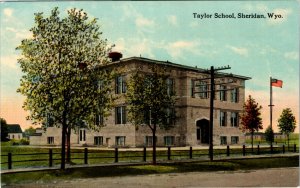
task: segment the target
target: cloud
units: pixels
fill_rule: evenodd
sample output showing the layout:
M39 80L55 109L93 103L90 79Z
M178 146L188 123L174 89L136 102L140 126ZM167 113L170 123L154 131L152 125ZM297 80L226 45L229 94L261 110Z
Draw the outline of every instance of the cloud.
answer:
M149 32L153 31L150 29L154 28L155 24L154 20L153 20L149 18L144 17L139 11L130 4L126 4L122 7L123 13L124 16L121 19L121 21L125 21L129 19L130 20L134 20L134 22L137 27L138 32L144 31L145 32Z
M292 52L286 52L284 55L285 58L291 60L299 60L299 52L294 51Z
M260 52L259 53L263 55L268 55L276 53L279 53L277 52L279 51L274 48L268 45L264 45L266 46L259 46L261 47L255 46L255 48L260 49Z
M269 9L268 8L265 4L257 4L255 8L256 10L262 13L268 12Z
M136 25L136 26L141 27L150 27L154 26L154 21L150 19L144 18L146 17L138 16L135 21Z
M123 53L125 51L126 47L125 48L126 43L124 38L120 38L116 40L115 43L115 48L114 46L113 51L117 51Z
M178 24L177 17L174 15L169 15L171 16L167 16L167 19L170 24L174 26L178 26Z
M194 46L196 45L192 42L188 41L175 41L177 42L170 43L170 47L178 49L183 48L189 48Z
M114 42L115 46L113 49L114 51L118 51L124 54L124 57L137 56L141 55L142 57L155 58L162 58L155 56L155 52L166 52L170 57L171 55L171 60L175 60L175 61L184 59L188 58L190 54L212 58L219 52L214 49L211 49L210 46L212 42L210 40L209 44L205 44L205 41L195 40L191 41L187 40L180 40L169 42L163 40L159 40L159 41L143 37L138 36L133 38L122 38L124 37L119 38ZM207 49L209 46L209 50Z
M227 48L231 49L233 52L239 55L247 57L248 55L248 49L246 48L240 47L236 47L228 45L227 44Z
M124 54L124 57L136 56L140 56L139 55L144 57L155 58L155 56L153 52L154 49L159 48L159 46L163 46L159 43L157 43L149 39L145 38L129 38L123 39L125 38L120 38L116 40L115 44L114 51L118 51Z
M10 27L6 27L5 30L7 31L15 34L15 38L18 39L32 38L32 33L29 31L24 29L20 30Z
M9 8L5 8L4 10L3 8L3 14L7 17L11 17L13 13L13 9Z
M20 57L16 55L12 55L10 56L2 56L0 57L1 61L1 69L4 70L7 68L18 70L19 70L18 64L17 63L17 59Z
M256 12L265 13L269 11L268 7L264 4L260 3L254 5L251 3L252 4L248 3L245 3L242 7L245 11L252 12Z
M199 43L195 41L188 41L181 40L173 42L167 44L165 48L170 55L174 58L176 59L181 58L187 55L183 55L184 52L190 52L196 54L200 53L199 52L199 50L197 50L197 48L199 45Z

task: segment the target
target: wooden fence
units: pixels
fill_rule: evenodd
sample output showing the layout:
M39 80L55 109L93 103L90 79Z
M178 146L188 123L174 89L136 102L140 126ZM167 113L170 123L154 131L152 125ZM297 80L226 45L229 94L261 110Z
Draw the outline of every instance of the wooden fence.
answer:
M146 146L140 151L119 151L119 148L115 148L115 149L111 151L97 150L88 150L88 148L84 148L84 150L74 151L70 152L73 156L71 157L72 161L77 161L76 165L77 164L97 164L106 163L131 162L133 161L138 162L146 162L152 160L152 151L147 151ZM34 167L38 167L47 166L52 167L55 161L58 165L60 161L60 152L53 152L53 149L49 149L49 152L45 153L21 153L17 154L9 153L1 155L1 169L12 169L13 164L24 163L33 163L42 162L42 164ZM271 146L269 147L260 147L260 145L255 146L253 149L244 145L242 148L231 148L227 145L226 149L214 149L214 158L224 158L232 156L260 155L265 154L276 154L290 152L295 152L299 151L295 143L292 148L286 148L285 144L280 147L276 146L276 147ZM164 150L157 150L157 161L170 160L178 160L199 159L208 160L208 149L193 149L191 146L189 149L181 150L174 150L170 147L168 147ZM26 165L15 165L18 167L33 167ZM31 156L30 159L26 159L26 156ZM14 156L17 160L13 160ZM8 160L3 160L6 158Z

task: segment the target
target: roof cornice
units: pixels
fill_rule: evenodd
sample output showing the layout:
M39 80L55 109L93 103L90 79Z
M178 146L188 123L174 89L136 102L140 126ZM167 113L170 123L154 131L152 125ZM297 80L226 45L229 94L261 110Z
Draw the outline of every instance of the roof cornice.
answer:
M111 66L116 65L121 63L125 63L133 61L138 61L152 63L169 66L181 69L183 69L199 73L209 74L209 70L196 67L189 66L175 63L168 61L163 61L150 59L142 57L138 57L134 56L133 57L125 58L118 61L115 61L110 63L104 66ZM215 74L222 76L228 76L236 78L241 78L239 79L248 80L252 78L250 77L244 76L227 73L218 72Z

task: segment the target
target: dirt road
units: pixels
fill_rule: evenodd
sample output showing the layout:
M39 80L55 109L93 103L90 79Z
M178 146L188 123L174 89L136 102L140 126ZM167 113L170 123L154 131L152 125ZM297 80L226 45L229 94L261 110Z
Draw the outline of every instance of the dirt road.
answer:
M152 187L165 188L174 187L178 188L183 187L295 187L299 186L299 168L275 168L271 169L254 170L244 171L229 171L207 172L176 173L151 175L127 176L108 178L97 178L69 180L54 182L50 184L49 183L45 184L42 182L38 182L34 184L30 184L17 186L9 186L12 187L39 187L78 188L91 188L95 187L116 188L139 188Z

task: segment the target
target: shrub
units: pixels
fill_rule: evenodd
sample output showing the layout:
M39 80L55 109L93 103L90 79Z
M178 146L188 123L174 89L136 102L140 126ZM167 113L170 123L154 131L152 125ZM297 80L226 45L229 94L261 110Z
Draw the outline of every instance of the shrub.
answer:
M20 145L29 145L29 140L25 139L21 139L19 142Z

